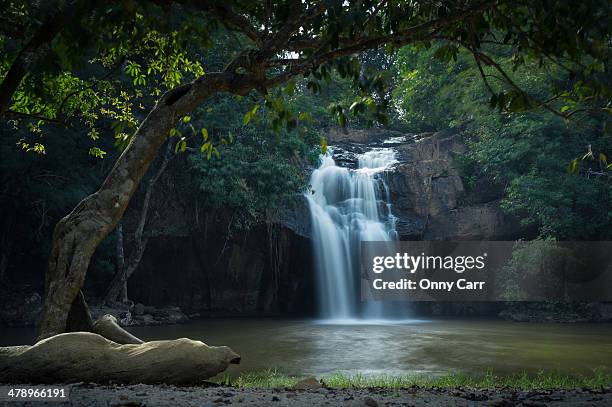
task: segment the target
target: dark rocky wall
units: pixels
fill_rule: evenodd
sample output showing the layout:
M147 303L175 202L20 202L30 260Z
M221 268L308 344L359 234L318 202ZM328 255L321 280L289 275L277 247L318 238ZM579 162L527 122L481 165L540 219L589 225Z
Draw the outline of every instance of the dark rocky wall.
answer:
M202 233L186 236L162 236L151 239L141 263L129 282L130 298L136 302L158 305L175 305L192 314L209 315L297 315L312 314L314 310L313 293L314 287L309 240L278 224L270 228L263 226L237 237L227 240L220 234L213 233L206 239Z

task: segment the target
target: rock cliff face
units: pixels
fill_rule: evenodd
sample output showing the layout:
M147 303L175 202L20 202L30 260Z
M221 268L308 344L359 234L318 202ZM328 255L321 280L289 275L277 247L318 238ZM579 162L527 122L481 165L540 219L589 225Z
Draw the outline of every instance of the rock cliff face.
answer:
M256 228L240 236L227 239L220 230L209 230L207 235L200 233L187 236L162 236L151 240L141 264L128 283L130 296L134 301L146 304L165 305L176 305L191 315L214 316L239 315L296 315L312 313L314 306L312 295L314 287L309 241L281 224L273 224Z
M436 133L430 133L408 137L406 141L394 146L399 153L401 162L394 171L386 174L395 213L399 218L397 230L402 240L500 240L517 238L519 232L518 223L503 213L498 204L503 192L503 187L491 183L485 179L478 179L471 190L466 188L454 163L454 157L458 154L465 153L467 149L462 132L449 130Z
M493 184L486 178L477 179L472 188L466 187L456 166L455 157L467 151L465 140L466 135L459 129L449 129L435 133L409 134L379 129L368 130L330 131L330 144L340 147L334 152L334 159L339 165L353 167L356 163L356 155L371 148L382 147L393 147L398 153L399 164L385 174L393 207L394 214L398 217L397 230L401 240L420 240L424 239L439 240L500 240L517 238L520 232L517 221L505 215L500 208L499 202L503 194L503 186Z

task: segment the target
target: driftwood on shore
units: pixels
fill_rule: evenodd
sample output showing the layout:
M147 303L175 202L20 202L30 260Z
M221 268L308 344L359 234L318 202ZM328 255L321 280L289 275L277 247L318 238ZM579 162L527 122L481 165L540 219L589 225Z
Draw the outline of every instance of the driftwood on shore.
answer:
M184 338L173 340L154 341L136 344L119 344L94 333L86 332L72 332L53 336L38 342L32 346L17 346L0 348L0 383L51 383L94 382L139 383L196 384L223 371L232 363L239 363L240 357L227 346L209 346L201 342Z

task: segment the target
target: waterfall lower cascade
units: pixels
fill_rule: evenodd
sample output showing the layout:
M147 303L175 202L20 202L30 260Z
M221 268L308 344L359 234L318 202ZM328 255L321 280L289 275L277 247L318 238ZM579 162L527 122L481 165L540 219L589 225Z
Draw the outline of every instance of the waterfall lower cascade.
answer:
M312 235L318 283L318 293L320 313L323 318L337 320L344 319L383 318L382 304L374 302L360 302L359 253L361 241L389 241L398 239L395 229L395 218L391 212L391 207L387 185L381 175L397 162L395 150L388 148L376 148L357 156L357 169L350 169L337 166L330 150L326 155L321 157L321 164L312 174L310 179L311 189L306 195L309 202L312 226Z

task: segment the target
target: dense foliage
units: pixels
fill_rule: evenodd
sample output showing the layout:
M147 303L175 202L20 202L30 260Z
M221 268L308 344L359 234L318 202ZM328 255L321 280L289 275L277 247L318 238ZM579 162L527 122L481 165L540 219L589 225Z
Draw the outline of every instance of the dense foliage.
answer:
M252 100L239 100L229 97L220 97L203 106L196 122L200 121L207 124L209 138L224 134L224 140L216 150L218 157L210 157L206 154L196 153L189 154L189 167L193 176L195 192L200 196L204 209L213 210L222 210L229 213L232 229L248 229L253 225L274 219L276 212L284 205L288 205L298 193L304 190L307 184L307 167L316 163L320 150L320 133L312 125L311 114L303 114L297 130L289 132L284 130L272 131L264 106L248 110ZM310 97L309 104L305 109L316 111L324 109ZM308 98L308 95L301 95L297 98ZM245 114L236 113L247 109Z
M486 84L494 94L491 105L514 109L545 105L566 117L584 109L579 103L609 94L603 65L609 58L609 6L606 1L592 0L575 3L567 1L417 2L412 3L367 1L354 4L342 1L306 2L277 1L267 2L231 1L226 3L146 0L114 2L66 0L35 2L7 0L0 3L3 15L0 37L1 115L10 119L13 126L25 126L31 131L15 140L22 149L41 153L45 151L45 130L49 125L76 126L91 138L90 154L101 158L107 153L98 141L104 128L111 127L117 144L124 147L156 100L164 92L211 72L233 69L243 73L262 58L269 59L262 68L280 83L289 81L293 76L305 75L309 89L324 92L331 79L342 78L359 92L332 104L331 111L343 125L351 115L363 115L367 124L384 121L384 80L390 66L383 53L369 50L386 46L389 52L406 43L415 42L421 50L429 48L434 40L445 44L436 49L437 56L451 60L464 48L490 76L503 76L506 87ZM513 84L505 72L526 63L564 67L578 78L558 100L562 105L549 104L541 95ZM295 126L295 118L285 104L276 102L273 106L278 115L275 125ZM505 63L501 64L483 47L491 43L500 44L505 50ZM297 33L276 46L272 33L283 30ZM365 61L377 70L361 70L359 65ZM208 51L212 45L222 51L220 57ZM310 31L296 30L300 23L309 25ZM301 22L293 14L304 8ZM421 98L424 107L433 102L426 97ZM429 89L440 83L441 78L430 82ZM366 50L365 59L353 55ZM260 92L270 90L262 82ZM440 106L432 106L434 116ZM598 110L606 106L589 106Z
M408 46L400 52L398 59L400 78L393 96L401 119L409 129L428 131L466 124L471 137L469 154L456 158L468 184L481 174L506 186L506 195L501 204L505 210L521 219L524 224L538 227L540 236L567 240L576 239L609 239L612 235L612 176L607 157L612 157L612 138L608 131L611 119L608 113L579 114L568 121L545 109L526 111L517 107L514 112L501 112L488 106L492 99L486 84L480 77L478 65L468 52L461 52L449 60L440 60L441 48L435 48L425 51ZM517 84L542 100L570 91L578 81L566 72L549 62L542 65L528 60L524 66L516 69L513 75ZM500 48L492 46L491 53L496 54L500 65L510 71L514 58Z

